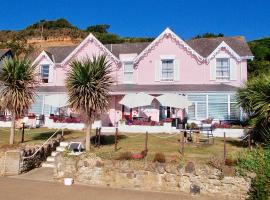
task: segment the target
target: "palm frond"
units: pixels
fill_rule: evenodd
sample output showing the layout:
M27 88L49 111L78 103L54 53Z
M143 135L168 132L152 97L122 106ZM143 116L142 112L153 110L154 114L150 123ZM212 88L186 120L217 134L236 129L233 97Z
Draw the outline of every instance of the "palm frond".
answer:
M94 55L92 59L88 58L85 59L81 62L76 60L71 63L71 68L67 75L66 84L67 89L69 98L69 103L70 107L71 107L79 112L83 115L89 120L93 117L93 114L100 114L108 110L109 102L109 90L112 83L113 83L111 75L111 63L108 62L106 56L102 55L97 57Z

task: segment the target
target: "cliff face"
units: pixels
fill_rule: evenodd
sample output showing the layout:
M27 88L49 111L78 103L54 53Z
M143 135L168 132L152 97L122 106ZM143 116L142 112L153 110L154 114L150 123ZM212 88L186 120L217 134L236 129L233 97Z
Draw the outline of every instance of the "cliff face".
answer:
M75 39L68 37L50 37L46 39L37 38L33 38L27 39L27 43L34 46L34 47L39 48L54 46L63 46L74 45L78 44L83 40L80 38Z

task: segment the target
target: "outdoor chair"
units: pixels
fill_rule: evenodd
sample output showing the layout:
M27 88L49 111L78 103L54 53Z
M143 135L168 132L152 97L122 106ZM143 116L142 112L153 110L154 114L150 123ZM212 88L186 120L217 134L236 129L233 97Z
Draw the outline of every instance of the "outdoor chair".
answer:
M73 153L81 153L82 149L82 143L80 142L71 142L68 147L68 150L72 152Z

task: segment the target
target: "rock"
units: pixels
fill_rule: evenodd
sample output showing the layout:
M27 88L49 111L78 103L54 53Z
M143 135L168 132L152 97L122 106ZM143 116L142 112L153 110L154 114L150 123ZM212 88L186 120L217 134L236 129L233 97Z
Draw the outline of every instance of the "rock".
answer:
M178 170L176 169L178 168L173 165L171 165L167 164L164 169L166 169L164 170L168 173L175 174L177 174Z
M156 163L156 171L160 174L164 174L165 172L165 165L162 163Z
M99 168L104 166L104 162L97 160L96 165L96 167L100 167Z
M190 187L190 193L193 194L200 194L200 192L201 188L197 185L196 184L192 184Z
M226 165L222 167L222 172L224 176L235 176L236 175L236 171L234 167L230 166L226 166Z
M188 162L186 166L185 167L185 173L194 173L195 171L195 166L193 162Z
M127 173L126 177L130 179L136 178L136 174L132 173Z
M84 161L83 164L84 167L89 167L89 165L87 161Z

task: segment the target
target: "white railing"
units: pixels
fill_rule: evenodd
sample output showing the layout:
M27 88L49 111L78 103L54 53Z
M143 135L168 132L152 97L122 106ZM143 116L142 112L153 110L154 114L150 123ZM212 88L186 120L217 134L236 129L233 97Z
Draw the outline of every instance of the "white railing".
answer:
M61 130L63 132L61 133L63 137L64 132L64 127L62 127L58 129L43 143L32 155L26 157L22 157L22 160L31 158L35 156L49 141Z

